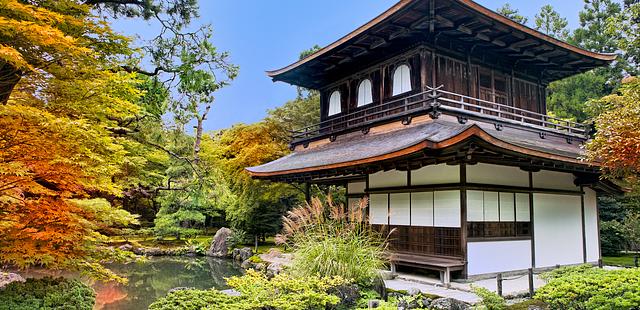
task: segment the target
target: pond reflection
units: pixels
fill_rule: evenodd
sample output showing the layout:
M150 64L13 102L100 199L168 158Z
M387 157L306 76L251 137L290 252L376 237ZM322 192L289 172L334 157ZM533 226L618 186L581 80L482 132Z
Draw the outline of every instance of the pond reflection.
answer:
M228 289L224 278L241 274L241 269L230 260L218 259L207 257L154 257L143 263L127 264L112 264L107 266L117 273L128 278L128 284L122 285L111 283L97 283L92 284L97 294L95 309L107 310L114 309L122 310L137 309L146 309L155 300L160 297L165 296L170 289L178 287L191 287L201 289L215 288L220 289Z

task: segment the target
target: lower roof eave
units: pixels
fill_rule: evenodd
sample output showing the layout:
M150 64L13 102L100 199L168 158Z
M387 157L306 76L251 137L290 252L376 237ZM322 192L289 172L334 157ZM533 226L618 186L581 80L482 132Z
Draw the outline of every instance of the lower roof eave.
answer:
M272 170L266 169L269 163L262 166L252 167L246 169L253 178L279 180L290 180L303 175L309 175L332 170L336 171L347 168L382 162L405 157L426 150L440 150L462 144L467 143L472 139L480 141L502 152L512 154L516 156L531 158L532 161L539 160L557 162L563 164L581 168L584 170L599 170L599 164L580 160L578 155L573 157L555 153L546 152L504 141L495 137L476 125L472 125L452 136L437 142L431 141L426 139L419 142L394 151L375 156L359 158L357 159L321 165L314 165L298 167L291 169ZM287 156L278 160L287 160ZM552 165L549 169L553 169Z

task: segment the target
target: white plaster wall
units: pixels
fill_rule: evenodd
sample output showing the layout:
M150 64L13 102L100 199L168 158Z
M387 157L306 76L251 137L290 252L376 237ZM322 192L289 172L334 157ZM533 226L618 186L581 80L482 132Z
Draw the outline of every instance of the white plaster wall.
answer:
M561 195L553 194L534 194L534 231L535 245L536 267L549 267L557 264L561 265L583 263L582 238L581 201L580 196Z
M410 225L410 193L395 193L390 195L390 202L389 225Z
M362 182L349 182L347 186L347 192L350 194L361 194L365 193L366 183L365 181L360 181Z
M544 170L533 173L533 186L536 188L548 189L571 190L579 190L579 187L574 184L575 178L573 174L569 173L560 172Z
M412 185L422 185L439 184L460 183L460 166L454 166L443 164L436 165L426 166L416 170L411 170L411 181Z
M408 172L395 170L391 170L389 171L384 171L369 175L369 188L381 188L390 187L407 186Z
M502 272L527 269L531 267L531 240L518 240L516 241L475 242L468 242L468 271L469 275L476 275L490 273Z
M461 224L460 213L461 206L460 201L460 191L456 190L451 191L438 191L434 192L434 226L439 227L460 227Z
M388 225L388 194L371 194L369 204L369 220L371 224L379 224Z
M472 183L486 184L499 185L514 186L529 187L529 181L528 172L522 170L517 167L504 166L498 165L480 163L475 165L467 165L467 182Z
M596 192L589 188L584 188L585 194L585 233L586 238L587 260L589 262L597 262L600 257L598 234L598 220L597 205Z
M418 192L414 193L411 193L411 226L434 226L434 219L433 217L434 213L433 206L434 198L433 192Z

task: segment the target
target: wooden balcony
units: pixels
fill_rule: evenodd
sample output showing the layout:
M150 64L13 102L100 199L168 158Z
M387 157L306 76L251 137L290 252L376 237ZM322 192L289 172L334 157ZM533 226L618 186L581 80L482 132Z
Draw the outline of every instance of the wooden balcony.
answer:
M301 129L292 131L292 146L306 143L317 139L339 135L348 132L367 129L378 124L398 120L410 122L411 117L423 114L429 114L436 118L440 113L458 116L460 123L470 119L494 123L498 125L516 127L539 131L541 137L548 133L584 140L588 138L591 129L589 124L583 124L561 119L499 103L481 99L443 90L443 86L437 87L426 87L424 91L395 99L360 110L335 117Z

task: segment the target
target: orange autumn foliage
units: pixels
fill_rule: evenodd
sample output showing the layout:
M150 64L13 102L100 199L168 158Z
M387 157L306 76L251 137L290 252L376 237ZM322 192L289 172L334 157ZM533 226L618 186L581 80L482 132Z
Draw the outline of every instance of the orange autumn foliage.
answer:
M606 96L596 102L603 107L604 112L599 115L596 119L597 132L595 138L587 144L589 160L599 161L608 175L614 178L623 178L632 183L637 184L640 173L640 79L633 77L624 80L618 93Z
M78 270L100 279L119 279L99 263L106 260L113 261L127 258L126 254L106 247L106 237L100 233L111 226L135 224L135 216L114 208L104 199L90 199L94 192L118 196L120 189L114 178L126 156L122 138L113 137L107 128L115 125L114 117L129 117L138 111L134 102L139 98L135 75L113 72L116 57L128 49L128 41L110 30L103 21L91 14L89 7L72 0L33 2L33 5L14 0L0 0L0 97L10 92L7 102L0 102L0 264L9 264L20 267L40 266L53 269Z

